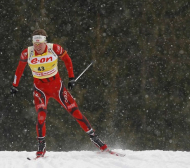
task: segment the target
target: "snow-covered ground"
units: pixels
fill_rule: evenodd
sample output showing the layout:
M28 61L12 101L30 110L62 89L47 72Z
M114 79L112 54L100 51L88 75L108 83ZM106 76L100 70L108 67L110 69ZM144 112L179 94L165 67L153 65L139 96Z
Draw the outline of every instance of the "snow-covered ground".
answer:
M28 152L24 151L20 152L14 151L0 151L0 168L190 168L190 152L174 151L162 151L158 150L148 151L136 151L116 149L112 151L115 151L126 154L125 157L114 156L109 154L101 154L96 151L81 151L59 152L46 152L46 158L42 158L35 160L27 160L27 157L31 157L31 158L35 156L35 152Z

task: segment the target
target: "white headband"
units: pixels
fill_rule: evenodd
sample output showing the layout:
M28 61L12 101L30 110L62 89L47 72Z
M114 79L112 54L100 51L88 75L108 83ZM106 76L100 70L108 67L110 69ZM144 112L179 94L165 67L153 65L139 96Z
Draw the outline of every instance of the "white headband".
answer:
M37 42L41 43L46 42L46 36L40 35L34 35L33 38L33 43Z

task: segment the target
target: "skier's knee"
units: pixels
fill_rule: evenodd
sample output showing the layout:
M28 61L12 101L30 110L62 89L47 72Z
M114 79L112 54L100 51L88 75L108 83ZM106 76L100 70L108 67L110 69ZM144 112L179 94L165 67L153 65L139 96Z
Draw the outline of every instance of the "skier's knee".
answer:
M82 113L78 110L75 110L72 114L73 117L78 119L82 119L83 117Z
M38 120L39 124L43 124L45 122L46 116L46 112L44 111L40 111L38 114Z

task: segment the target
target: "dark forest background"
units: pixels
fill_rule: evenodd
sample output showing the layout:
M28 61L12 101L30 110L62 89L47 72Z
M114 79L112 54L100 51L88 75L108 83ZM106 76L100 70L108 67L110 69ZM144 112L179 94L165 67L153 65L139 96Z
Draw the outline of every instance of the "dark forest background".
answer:
M0 150L37 150L37 143L35 126L36 122L36 114L33 104L33 79L29 67L27 66L22 77L18 88L19 92L15 98L11 97L10 90L21 51L32 44L31 35L36 28L44 28L48 34L48 42L60 44L67 50L73 62L75 76L79 75L93 59L97 62L80 78L71 94L75 97L81 111L86 116L97 133L111 148L119 148L135 150L190 150L190 58L189 54L190 46L190 2L186 0L112 0L66 0L62 1L56 0L41 0L37 1L31 0L2 0L0 4L1 21L0 28L0 37L1 41L0 50ZM72 117L55 101L55 100L50 99L48 106L47 129L47 150L59 151L78 150L92 150L96 149L87 136ZM59 71L66 86L68 82L68 75L63 62L59 60Z

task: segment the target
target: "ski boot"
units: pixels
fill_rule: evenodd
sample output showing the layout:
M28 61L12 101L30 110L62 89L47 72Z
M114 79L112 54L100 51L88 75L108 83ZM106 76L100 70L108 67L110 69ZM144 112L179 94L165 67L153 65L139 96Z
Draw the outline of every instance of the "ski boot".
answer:
M39 143L38 146L38 151L36 152L36 156L37 158L41 157L45 157L44 156L46 152L46 143L44 138L38 138Z
M92 129L91 130L87 132L89 134L90 138L90 139L101 151L105 151L107 149L107 145L102 142Z

